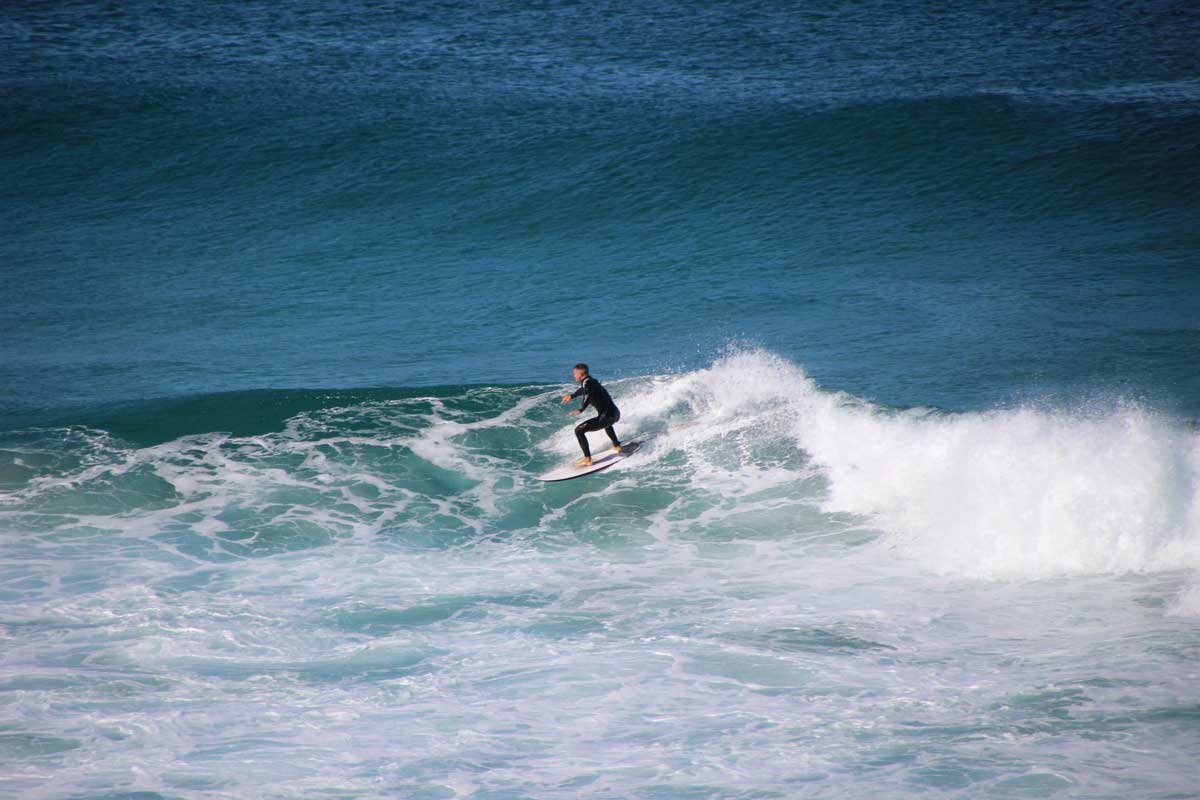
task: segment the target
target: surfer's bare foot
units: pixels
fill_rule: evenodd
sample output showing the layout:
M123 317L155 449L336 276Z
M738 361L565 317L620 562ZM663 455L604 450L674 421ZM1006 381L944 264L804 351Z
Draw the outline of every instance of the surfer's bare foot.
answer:
M578 467L586 467L592 465L592 459L589 457L585 457L578 462L573 466Z
M612 450L616 453L621 453L622 449L621 445L614 445Z

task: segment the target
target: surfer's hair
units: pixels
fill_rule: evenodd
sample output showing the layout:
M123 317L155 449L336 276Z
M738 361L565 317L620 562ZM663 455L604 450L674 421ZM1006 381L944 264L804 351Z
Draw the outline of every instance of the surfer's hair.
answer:
M575 365L574 369L583 371L586 374L590 374L589 369L587 364L583 362L580 362Z

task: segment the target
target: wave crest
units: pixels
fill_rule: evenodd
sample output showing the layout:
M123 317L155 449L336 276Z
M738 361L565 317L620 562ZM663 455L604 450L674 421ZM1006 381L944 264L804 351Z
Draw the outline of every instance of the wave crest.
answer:
M1179 424L1129 402L1102 409L1048 409L1028 406L979 412L944 413L928 409L890 410L848 395L822 390L800 367L764 350L731 351L708 369L680 377L661 392L667 405L677 396L689 396L693 412L713 421L748 415L786 425L793 441L828 478L824 509L866 515L890 534L885 541L937 572L986 577L1167 570L1200 566L1200 437Z

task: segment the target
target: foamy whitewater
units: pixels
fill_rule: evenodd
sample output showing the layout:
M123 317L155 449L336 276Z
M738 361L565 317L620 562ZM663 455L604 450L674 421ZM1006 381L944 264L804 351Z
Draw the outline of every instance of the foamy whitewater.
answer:
M195 434L140 447L93 428L27 430L5 447L0 586L4 586L2 788L8 796L137 797L808 797L958 793L968 796L1185 796L1196 787L1200 509L1200 437L1187 427L1130 404L1082 409L1018 407L966 413L890 409L820 387L796 364L764 350L732 349L705 369L611 382L625 434L660 433L627 463L586 480L541 485L536 474L575 455L557 386L469 388L326 406L259 435Z

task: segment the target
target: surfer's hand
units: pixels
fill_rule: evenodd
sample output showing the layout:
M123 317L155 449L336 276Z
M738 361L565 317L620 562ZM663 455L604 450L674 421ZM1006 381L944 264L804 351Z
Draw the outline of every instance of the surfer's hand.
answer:
M569 412L568 411L568 416L576 416L580 414L582 412L579 410L573 410Z
M574 398L569 394L564 394L562 398L562 404L566 404L570 402Z

